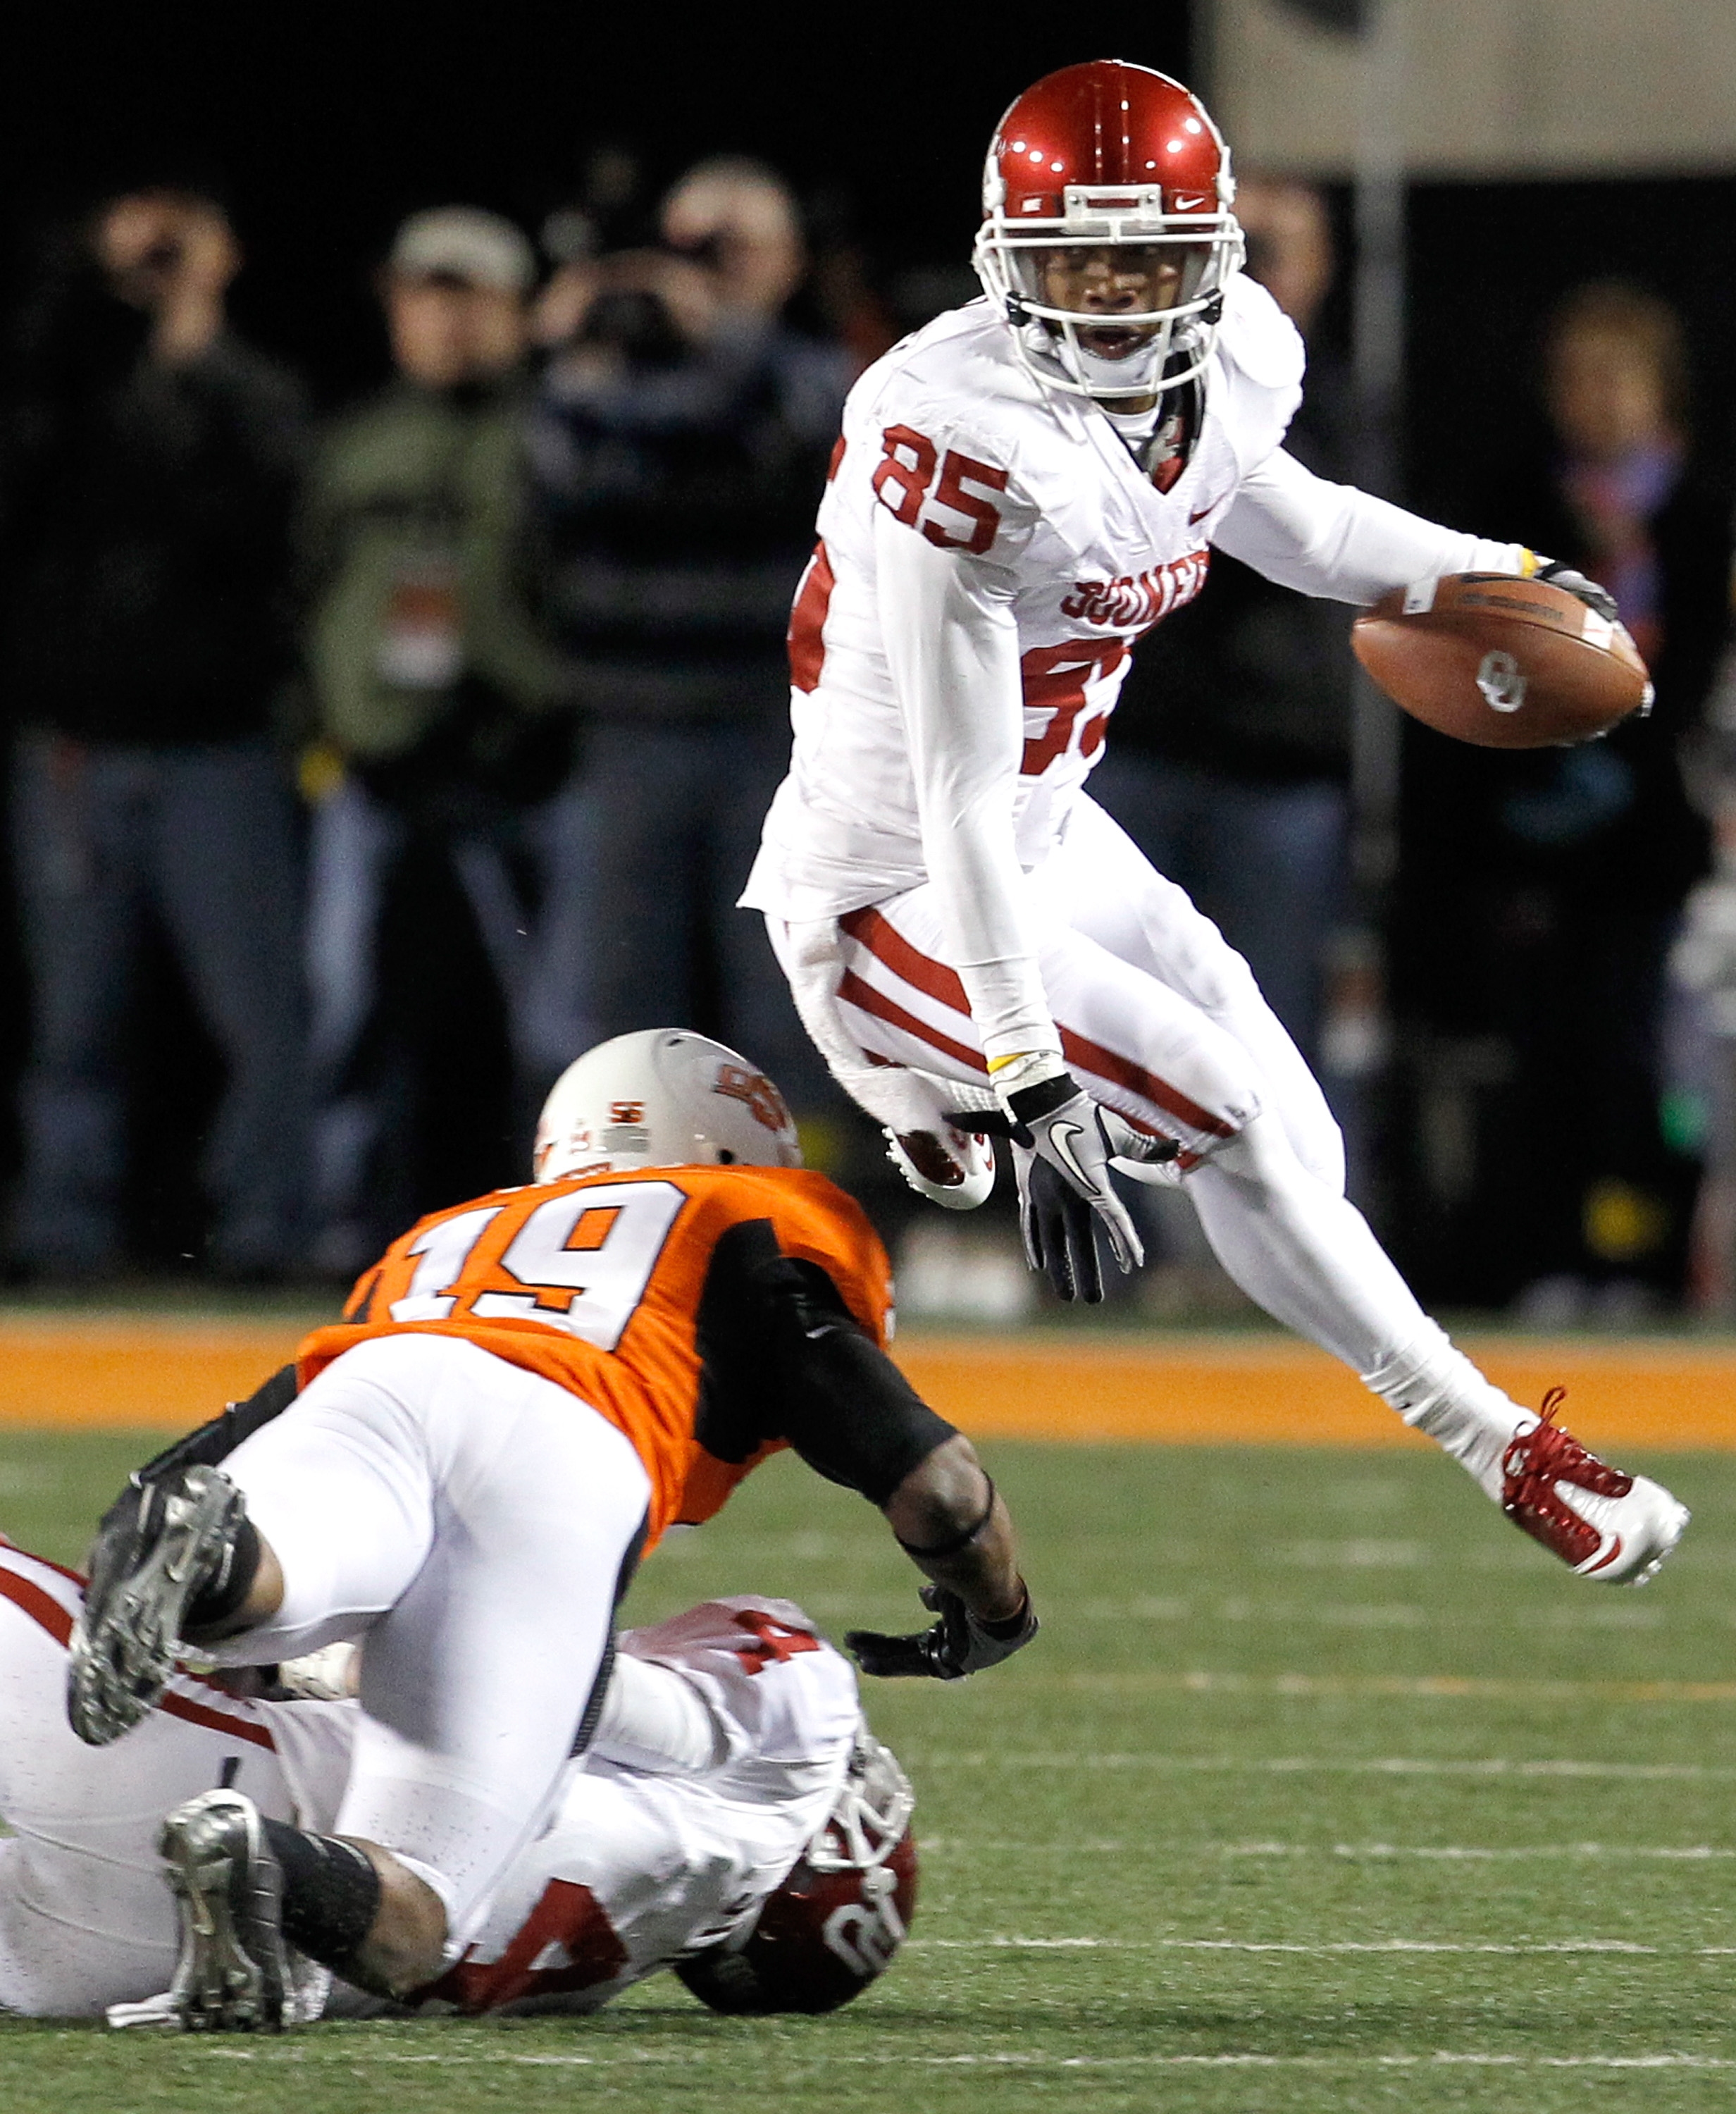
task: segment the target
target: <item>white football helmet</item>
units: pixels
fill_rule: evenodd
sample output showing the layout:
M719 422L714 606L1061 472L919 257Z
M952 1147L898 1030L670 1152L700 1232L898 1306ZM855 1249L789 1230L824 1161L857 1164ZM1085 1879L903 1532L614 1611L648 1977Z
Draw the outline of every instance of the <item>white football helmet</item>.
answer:
M579 1174L690 1165L742 1165L793 1168L802 1164L794 1122L777 1087L738 1053L712 1040L689 1032L666 1029L635 1032L599 1045L569 1065L548 1096L539 1116L532 1160L532 1180L546 1183Z

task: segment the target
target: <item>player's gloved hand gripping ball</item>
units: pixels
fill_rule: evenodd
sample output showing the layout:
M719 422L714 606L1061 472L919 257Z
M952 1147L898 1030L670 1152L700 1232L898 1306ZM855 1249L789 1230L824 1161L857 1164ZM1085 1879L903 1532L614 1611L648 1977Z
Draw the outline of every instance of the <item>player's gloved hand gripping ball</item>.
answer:
M1566 564L1532 555L1525 574L1469 573L1423 579L1387 595L1355 620L1352 646L1376 684L1414 717L1450 738L1487 748L1522 749L1573 744L1604 736L1629 716L1648 712L1653 693L1649 675L1608 589Z
M984 1670L1010 1657L1035 1637L1039 1627L1026 1592L1018 1613L1003 1621L987 1622L971 1613L958 1594L932 1582L921 1588L919 1598L939 1618L929 1630L902 1636L859 1631L847 1631L844 1641L867 1674L877 1677L925 1677L951 1681Z
M1536 570L1531 576L1567 591L1607 622L1615 623L1620 620L1617 600L1607 588L1564 562L1537 557Z

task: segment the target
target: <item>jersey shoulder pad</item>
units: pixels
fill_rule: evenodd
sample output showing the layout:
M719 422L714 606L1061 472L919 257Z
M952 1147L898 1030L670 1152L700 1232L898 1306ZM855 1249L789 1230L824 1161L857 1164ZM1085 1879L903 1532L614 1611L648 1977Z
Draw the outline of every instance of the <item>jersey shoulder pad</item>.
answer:
M878 432L893 423L907 424L938 442L961 448L1003 469L1011 469L1018 450L1023 418L1041 400L1038 388L1014 359L1005 329L994 318L984 299L942 315L905 340L866 371L852 393L852 405L865 424Z
M761 1615L788 1631L821 1641L820 1628L798 1604L784 1599L756 1595L724 1596L703 1602L660 1622L621 1631L618 1639L619 1649L634 1657L669 1663L695 1665L709 1653L739 1651L744 1632L752 1635L758 1626L739 1620L742 1614Z
M890 1334L892 1302L891 1266L884 1244L859 1203L816 1170L744 1168L715 1170L714 1200L724 1202L732 1219L769 1219L782 1255L814 1264L825 1271L853 1315L881 1343Z
M814 1245L837 1244L842 1258L859 1253L866 1242L878 1250L879 1239L860 1204L825 1175L813 1169L735 1167L726 1169L706 1169L712 1197L723 1204L732 1218L743 1219L771 1216L783 1231L798 1229ZM682 1170L682 1179L689 1179L693 1170Z
M861 1722L861 1703L854 1670L797 1605L780 1599L747 1594L705 1603L651 1628L625 1632L619 1648L634 1656L678 1668L705 1688L724 1725L733 1753L725 1769L738 1770L740 1787L757 1784L763 1796L766 1764L843 1765Z
M1272 391L1300 391L1305 366L1305 350L1300 334L1268 291L1245 272L1236 273L1225 290L1223 317L1216 345L1221 357L1249 382Z

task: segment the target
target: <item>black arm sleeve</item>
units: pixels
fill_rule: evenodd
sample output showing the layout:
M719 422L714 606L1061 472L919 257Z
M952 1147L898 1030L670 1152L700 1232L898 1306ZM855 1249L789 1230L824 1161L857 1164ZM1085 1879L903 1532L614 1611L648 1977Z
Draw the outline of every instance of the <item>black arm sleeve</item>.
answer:
M739 1462L765 1440L783 1438L819 1474L883 1505L907 1475L957 1430L924 1404L889 1358L861 1330L824 1269L782 1255L770 1221L738 1223L716 1242L699 1309L697 1337L703 1374L695 1435L720 1459Z
M291 1363L277 1371L247 1399L228 1405L219 1416L180 1439L135 1472L136 1481L154 1481L181 1468L196 1465L215 1466L233 1452L245 1439L281 1413L296 1398L299 1389L296 1366Z

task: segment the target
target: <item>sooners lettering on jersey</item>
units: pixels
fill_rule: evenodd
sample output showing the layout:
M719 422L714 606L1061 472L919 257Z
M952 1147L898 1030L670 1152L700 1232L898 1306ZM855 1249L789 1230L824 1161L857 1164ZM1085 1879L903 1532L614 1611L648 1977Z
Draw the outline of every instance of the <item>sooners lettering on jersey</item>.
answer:
M1096 404L1042 387L1017 359L1009 332L982 300L941 316L866 370L846 404L842 446L819 513L820 542L797 592L789 634L795 740L791 771L774 805L744 903L790 920L831 917L925 881L921 791L893 665L925 647L932 625L882 583L888 527L957 557L957 592L980 606L990 629L1007 614L1016 631L1021 695L961 694L960 712L1025 714L1014 832L1020 863L1030 868L1053 846L1070 803L1099 753L1133 639L1199 592L1207 574L1208 538L1246 473L1278 446L1300 394L1300 341L1262 288L1232 280L1206 387L1201 434L1181 474L1160 490Z
M1124 629L1131 625L1144 629L1195 597L1205 583L1210 554L1204 546L1137 576L1123 576L1109 581L1080 579L1061 602L1062 613L1088 624Z
M805 1169L694 1166L592 1175L500 1192L426 1218L411 1229L359 1283L341 1324L313 1332L297 1353L302 1386L352 1346L377 1334L416 1331L457 1335L567 1389L620 1428L637 1451L652 1479L651 1542L674 1521L708 1518L770 1445L737 1462L713 1457L695 1434L702 1376L696 1324L719 1239L734 1225L767 1222L782 1253L823 1268L858 1321L883 1345L891 1306L890 1269L882 1245L858 1206L824 1177Z

